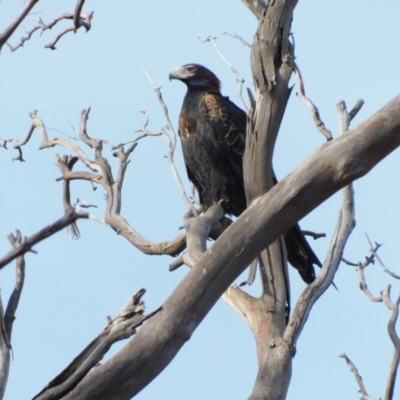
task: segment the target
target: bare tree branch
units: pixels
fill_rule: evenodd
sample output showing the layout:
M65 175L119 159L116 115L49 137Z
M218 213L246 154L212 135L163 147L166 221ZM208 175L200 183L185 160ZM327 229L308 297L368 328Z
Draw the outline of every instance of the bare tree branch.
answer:
M23 254L17 258L16 265L16 281L14 289L12 293L8 302L6 310L4 314L5 327L8 337L11 341L13 323L15 319L15 314L18 306L24 283L25 277L25 260ZM22 237L21 233L18 229L15 236L11 233L8 237L9 240L14 249L18 249L22 244Z
M8 42L7 44L11 51L15 51L24 45L26 41L30 40L34 32L41 30L42 33L47 30L51 30L57 23L63 20L72 20L74 25L71 27L66 29L62 32L50 43L45 46L45 48L49 48L55 51L56 47L55 46L62 37L69 32L76 32L80 27L84 27L87 33L91 28L91 23L94 13L92 12L89 14L81 13L85 0L77 0L77 2L74 13L66 13L62 14L54 19L53 21L48 24L44 24L41 18L38 18L38 25L27 31L27 36L21 38L19 43L15 46L11 46ZM34 1L30 1L29 3L36 3L38 0ZM0 49L1 47L1 35L0 37Z
M162 128L162 131L167 140L169 148L168 155L167 154L168 161L179 190L180 195L184 202L187 208L193 215L197 217L198 215L197 211L187 196L185 191L181 180L173 159L175 149L176 145L177 136L170 119L168 109L162 97L161 88L157 87L151 76L145 66L143 65L145 72L155 91L160 104L162 106L167 123L165 127L168 132L170 132L171 136Z
M16 283L7 305L6 311L4 313L2 302L0 296L0 322L1 326L0 335L0 399L3 399L8 379L10 359L12 327L15 319L15 314L18 306L24 283L25 273L25 263L24 256L22 255L17 258L16 267ZM15 250L21 245L22 239L21 234L18 230L16 236L9 234L8 238Z
M299 298L292 316L285 331L284 337L287 342L295 345L304 325L313 306L317 300L333 281L334 276L342 259L344 247L355 225L354 193L352 184L349 185L343 189L343 203L328 253L320 273L314 282L307 287ZM345 137L349 127L350 121L344 102L340 102L337 107L339 119L341 138Z
M360 389L360 393L362 394L362 398L359 400L374 400L373 398L369 396L364 386L362 378L357 369L350 359L349 359L345 353L339 355L340 358L344 358L346 362L349 366L355 377L358 385Z
M4 45L15 31L31 10L39 0L30 0L25 3L25 4L16 18L11 23L1 35L0 33L0 51Z
M244 46L251 47L251 44L249 43L239 35L235 32L234 34L229 33L224 31L222 34L225 35L229 36L235 39L238 39Z
M377 260L379 264L382 268L384 272L395 279L400 279L400 276L390 271L384 264L381 259L378 255L376 251L378 250L376 248L375 250L367 234L365 232L366 237L370 247L370 251L373 255L376 260ZM379 247L378 244L377 247Z
M324 233L318 233L307 230L302 230L303 234L307 236L311 236L314 240L316 240L323 237L326 237L326 234Z
M396 379L400 358L400 339L396 331L395 326L398 318L400 299L400 294L394 304L390 298L390 291L391 287L389 284L384 290L382 294L383 300L385 304L391 312L390 318L388 322L388 333L394 347L394 352L389 372L388 380L386 388L385 396L384 400L392 400L394 395L394 390Z
M148 315L144 315L145 304L141 299L146 291L145 289L141 289L132 297L113 320L109 319L108 324L101 334L94 339L72 362L38 394L34 398L34 400L54 400L59 399L73 389L93 367L95 367L108 351L115 342L128 338L136 333L136 328L143 324L147 320L160 311L161 307Z
M25 238L19 246L12 250L4 257L0 261L0 269L4 268L5 266L13 260L31 250L33 246L56 233L61 230L67 227L78 219L88 218L88 213L77 213L72 209L63 216L63 217L52 224L45 227L35 234L29 237Z
M263 0L242 0L242 1L250 10L255 16L258 19L260 19L262 14L266 7L267 2Z
M305 92L304 85L300 70L299 69L295 62L293 65L293 69L295 73L297 80L299 91L297 94L299 97L306 105L311 110L315 124L318 130L325 136L326 140L332 140L332 135L330 130L325 127L325 125L321 119L318 109L310 99L306 96Z
M381 297L374 297L368 289L363 271L369 264L374 263L375 258L378 259L377 251L381 245L376 243L374 248L367 234L366 236L370 247L371 256L367 257L363 263L358 263L358 270L361 288L369 299L374 302L383 302L391 312L391 313L388 323L388 333L394 347L394 352L388 376L388 380L384 400L392 400L394 395L394 389L396 381L397 372L400 360L400 340L395 327L397 321L400 301L400 294L395 303L392 302L390 298L390 293L391 285L387 285L381 293ZM366 389L359 384L361 391L364 395L365 390ZM358 382L357 374L352 369L355 374ZM369 398L367 395L362 398ZM387 272L386 267L383 272ZM393 278L397 279L396 274ZM383 265L382 261L378 262ZM392 275L389 270L389 275ZM350 263L351 266L354 263Z
M368 288L368 286L366 282L365 277L364 271L365 267L362 263L359 263L357 272L358 272L360 283L360 288L369 299L374 302L381 302L383 301L382 296L378 297L373 296L373 295Z
M202 42L211 42L215 45L216 50L225 63L230 67L233 72L237 77L236 81L237 81L239 86L239 90L237 94L238 99L239 99L242 106L247 114L249 113L249 109L244 101L242 94L243 83L245 82L243 78L237 70L235 66L228 60L219 48L218 44L217 43L216 38L209 36L207 38L203 39L199 37L197 38Z
M196 217L195 218L189 213L185 214L183 226L184 226L187 232L187 252L183 255L183 259L186 265L193 267L196 263L203 255L207 249L206 243L209 236L210 231L219 227L219 222L224 216L224 211L221 205L222 199L218 204L209 208L204 216Z
M0 295L0 314L1 312L0 319L0 399L3 399L8 379L9 374L10 360L10 355L11 345L9 337L7 335L5 324L4 315L4 311L2 301Z

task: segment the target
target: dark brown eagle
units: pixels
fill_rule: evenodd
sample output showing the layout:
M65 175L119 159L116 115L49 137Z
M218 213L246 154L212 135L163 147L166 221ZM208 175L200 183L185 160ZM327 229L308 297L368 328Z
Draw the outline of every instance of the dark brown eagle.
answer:
M169 78L179 80L186 84L187 89L179 119L179 135L181 139L184 159L189 179L198 191L203 212L222 199L222 205L226 213L238 217L246 208L246 201L243 174L243 158L245 147L247 117L245 112L239 108L226 97L222 96L220 89L221 85L219 80L213 72L199 64L187 64L174 70L169 74ZM308 243L298 224L296 224L284 235L289 263L298 270L303 280L307 283L311 283L315 278L313 263L321 267L320 262Z

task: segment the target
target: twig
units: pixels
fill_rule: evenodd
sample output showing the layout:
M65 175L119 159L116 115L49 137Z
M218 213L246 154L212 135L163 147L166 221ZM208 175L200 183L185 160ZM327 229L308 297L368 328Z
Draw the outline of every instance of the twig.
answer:
M5 328L9 339L11 340L13 323L15 319L15 314L18 306L24 283L25 275L25 260L23 254L17 258L16 265L16 281L14 289L12 293L8 302L6 310L4 316L5 324ZM22 236L20 231L16 229L16 234L15 236L11 233L8 237L9 240L14 249L18 249L22 244Z
M326 237L326 234L324 233L317 233L307 230L302 230L302 233L307 236L311 236L314 240L316 240L323 237Z
M239 40L243 45L251 48L251 44L249 43L235 32L234 34L229 33L225 31L221 34L224 35L226 35Z
M4 311L2 301L0 296L0 398L3 399L4 395L7 384L9 374L10 360L10 351L11 347L10 340L7 334L6 329L4 315Z
M350 359L349 359L345 353L339 355L339 357L345 359L346 363L348 364L355 377L360 390L360 392L362 396L361 400L374 400L373 398L369 396L364 386L362 378L357 369Z
M184 259L184 254L181 255L169 265L169 271L171 272L179 268L180 267L185 264Z
M370 251L376 259L381 267L382 267L383 271L395 279L400 279L400 276L390 271L384 264L381 259L376 252L376 250L381 246L376 243L377 248L376 246L375 250L370 240L367 234L368 233L365 233L367 240L370 246Z
M161 88L156 86L151 76L145 66L143 65L144 70L156 93L160 104L162 106L167 123L165 126L166 130L162 128L162 133L167 140L169 149L168 153L167 158L178 188L180 195L189 211L195 216L199 216L195 208L187 196L180 177L176 167L173 159L174 153L176 146L177 136L172 124L170 120L168 109L162 97ZM167 131L171 133L171 137L167 132Z
M74 13L66 13L62 14L56 18L48 24L44 24L41 18L38 18L38 25L37 25L27 32L27 36L21 38L20 43L13 47L8 42L7 44L11 51L15 51L24 45L26 41L30 40L34 32L41 30L42 34L46 30L50 30L59 22L63 20L73 20L73 27L68 28L59 34L57 36L53 41L45 46L45 48L56 49L55 45L64 35L71 31L76 32L80 27L84 27L87 33L91 28L91 23L93 16L94 12L88 13L90 14L81 13L85 0L77 0L77 2ZM39 0L37 0L32 3L35 3ZM1 36L0 41L1 43Z
M398 316L400 299L400 294L394 304L390 298L390 290L391 286L389 284L384 290L382 294L385 305L391 310L391 314L388 323L388 333L394 347L394 352L390 368L386 389L385 396L385 400L392 400L393 398L396 379L400 358L400 340L395 328Z
M364 103L364 101L363 99L359 99L356 103L352 110L349 112L350 122L356 116L362 107Z
M48 48L52 50L56 50L56 48L55 46L61 38L69 32L76 31L76 28L74 27L69 27L71 28L67 28L59 34L56 37L52 42L46 45L45 44L45 48Z
M99 362L112 346L116 342L130 337L136 333L136 328L143 324L147 320L160 311L161 307L148 315L144 315L145 305L141 298L147 290L141 289L133 296L114 319L109 321L107 326L100 335L93 340L74 360L37 395L34 398L34 400L42 400L59 399L74 389L90 370Z
M237 81L239 85L239 91L237 95L243 107L247 114L249 114L249 109L245 103L242 95L242 91L244 80L243 78L237 70L235 66L226 58L219 48L218 44L217 43L216 38L210 36L204 39L203 39L199 37L197 38L202 42L211 42L215 45L216 50L220 56L224 61L231 69L233 72L237 77Z
M27 1L17 17L11 23L1 35L0 33L0 51L2 47L8 40L18 27L28 14L30 11L39 0L31 0Z
M357 272L358 272L360 284L360 288L371 301L376 302L382 302L382 296L378 297L373 296L371 292L369 291L365 278L364 272L365 266L361 263L359 263Z
M61 230L65 228L78 219L84 219L88 218L88 213L77 213L72 209L63 216L63 217L56 221L52 224L45 227L35 234L29 237L25 238L19 246L13 250L12 250L4 257L0 261L0 269L4 268L6 265L16 258L22 255L31 250L33 246L56 233Z
M349 261L343 257L342 256L341 261L350 266L358 267L359 264L358 263L354 263L350 261Z
M323 122L320 117L319 111L312 101L307 97L306 97L303 80L299 69L295 62L293 64L293 68L297 79L298 87L299 92L297 94L301 100L305 103L307 107L311 110L314 121L318 130L325 136L326 140L332 140L332 135L330 130L326 128Z

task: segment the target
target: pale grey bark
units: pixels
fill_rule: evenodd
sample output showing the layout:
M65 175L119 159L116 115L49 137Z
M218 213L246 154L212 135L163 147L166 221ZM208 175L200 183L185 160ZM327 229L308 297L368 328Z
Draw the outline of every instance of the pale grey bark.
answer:
M4 45L19 26L32 9L39 0L30 0L25 3L20 12L17 16L10 24L3 33L0 34L0 51Z
M151 382L171 361L221 295L255 257L268 244L274 242L279 235L340 189L369 172L375 165L400 145L400 95L369 119L344 135L323 145L293 172L264 195L254 201L250 207L230 226L196 264L165 303L162 310L145 325L123 350L90 373L74 391L64 399L89 399L96 395L96 399L129 399ZM277 351L268 353L275 365L281 364L282 373L288 374L285 364L295 343L289 343L281 345L279 341L272 344L277 347Z
M1 317L0 326L1 327L0 334L0 399L3 399L7 384L8 380L10 364L10 345L9 338L6 332L4 316L3 315L4 311L1 299L0 297L0 314L1 312L0 319Z
M96 366L111 347L116 342L130 337L136 333L136 328L141 325L160 310L144 315L145 305L141 299L147 290L141 289L133 296L128 301L117 316L113 320L109 319L107 326L100 335L93 340L76 358L37 395L32 400L55 400L70 392L82 379L87 374L89 370Z
M23 255L19 255L16 261L16 280L14 288L5 310L4 311L1 296L0 299L0 399L3 399L7 384L10 365L11 340L13 323L15 319L15 315L19 302L24 284L25 274L25 260ZM22 239L21 233L17 231L16 235L11 234L7 237L15 250L21 247Z

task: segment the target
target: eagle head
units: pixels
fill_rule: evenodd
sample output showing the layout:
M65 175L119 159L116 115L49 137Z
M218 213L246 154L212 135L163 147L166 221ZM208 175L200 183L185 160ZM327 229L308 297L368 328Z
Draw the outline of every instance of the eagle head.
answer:
M188 89L193 88L206 89L215 91L220 92L221 85L219 80L215 74L207 68L199 64L191 63L192 64L187 64L177 68L171 71L169 75L169 80L175 79L179 80L183 82L187 85Z

